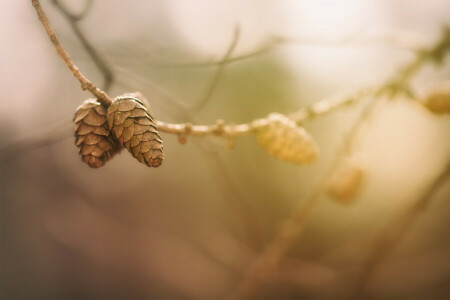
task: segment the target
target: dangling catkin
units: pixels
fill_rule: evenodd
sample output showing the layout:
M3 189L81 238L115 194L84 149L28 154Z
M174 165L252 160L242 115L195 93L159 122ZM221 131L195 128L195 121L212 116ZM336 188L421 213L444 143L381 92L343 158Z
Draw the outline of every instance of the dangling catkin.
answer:
M95 99L89 99L85 101L77 109L73 120L75 124L74 132L75 138L75 143L79 150L83 162L87 163L91 168L97 168L102 166L116 153L120 151L120 148L113 139L108 127L106 120L107 109Z
M107 119L109 128L112 132L115 139L120 145L126 148L136 159L150 167L156 167L160 166L164 158L163 151L163 145L156 126L144 103L143 97L136 92L135 94L127 94L115 98L113 102L107 110Z
M423 105L431 112L435 114L450 114L450 82L447 82L435 87L433 91L432 91L425 97L423 101Z
M326 191L329 196L338 202L345 204L351 203L356 197L358 193L361 188L365 173L363 167L357 163L353 161L348 160L344 160L337 168L331 177L327 184Z
M257 135L257 140L260 146L271 155L281 160L298 164L310 163L316 160L318 156L319 149L312 137L308 134L304 128L297 126L296 122L290 119L286 116L278 113L273 113L268 116L266 125L259 128Z

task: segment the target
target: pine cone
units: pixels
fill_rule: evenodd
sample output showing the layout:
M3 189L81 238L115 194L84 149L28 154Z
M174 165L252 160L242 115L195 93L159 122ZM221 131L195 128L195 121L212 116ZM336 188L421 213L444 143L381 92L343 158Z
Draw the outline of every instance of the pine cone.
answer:
M267 119L268 124L259 129L257 136L258 144L271 155L281 160L291 162L297 164L309 163L314 161L318 158L319 149L318 147L310 135L306 132L304 128L297 126L296 122L281 114L275 113L269 115Z
M108 109L107 114L108 126L119 145L127 148L130 153L141 162L150 167L156 167L160 166L164 158L163 151L163 144L152 118L144 104L144 100L141 94L136 93L134 94L126 94L115 98L113 102Z
M446 82L436 87L430 92L424 100L423 104L427 109L433 113L438 114L450 114L450 82Z
M82 157L82 161L86 163L93 168L97 168L102 166L116 153L120 151L120 147L115 143L107 126L106 117L107 109L95 99L89 99L85 101L77 109L73 120L75 124L74 133L76 146L80 148L79 152Z

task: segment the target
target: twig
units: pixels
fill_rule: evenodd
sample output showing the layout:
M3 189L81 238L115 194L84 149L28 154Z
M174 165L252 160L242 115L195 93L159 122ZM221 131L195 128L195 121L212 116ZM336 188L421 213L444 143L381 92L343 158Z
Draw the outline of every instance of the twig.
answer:
M434 196L444 185L450 177L450 160L442 171L416 202L405 212L399 215L380 232L369 255L363 264L360 274L358 277L353 293L353 298L359 299L364 296L367 287L370 281L374 276L381 262L387 258L392 251L402 240L406 236L420 216L425 212L435 197Z
M275 35L268 39L260 48L247 53L231 57L225 60L222 59L203 62L171 63L154 63L149 66L152 68L199 68L212 67L224 64L230 64L256 57L276 49L280 46L289 45L312 47L340 47L352 45L355 46L372 46L380 44L384 44L401 49L413 51L421 48L424 43L418 39L410 40L401 39L405 33L397 35L384 35L372 38L359 39L354 35L347 36L333 40L326 40L314 38L302 37L291 38Z
M224 192L226 200L231 212L237 213L240 218L241 225L244 230L244 238L245 240L253 250L257 250L261 249L262 244L262 235L258 219L251 204L233 180L220 158L219 153L215 152L216 153L209 153L205 155L205 159L209 159L208 164L212 173L212 175L216 177L216 181L220 186Z
M201 98L199 102L192 107L192 110L198 110L203 108L206 103L212 96L222 76L225 69L226 63L225 63L229 58L232 54L237 45L239 39L240 33L239 25L235 27L232 41L226 52L223 57L219 63L216 71L206 91L204 96Z
M297 209L294 210L290 218L285 221L282 227L277 233L272 241L250 267L248 272L234 294L232 295L232 299L244 299L251 298L256 292L262 283L268 280L274 272L292 244L299 237L303 231L311 213L317 205L325 185L328 180L342 159L346 157L351 153L360 133L362 127L372 116L381 101L373 99L358 118L347 135L340 152L337 155L335 159L316 187ZM443 58L450 47L450 30L446 27L443 31L441 39L431 49L419 51L416 59L397 72L393 79L388 81L375 90L375 97L385 96L391 99L398 94L409 90L408 84L411 77L427 62L432 59L442 63ZM308 111L299 111L298 117L304 116Z
M53 3L64 15L66 17L72 22L77 22L84 18L88 13L92 6L93 2L93 0L86 0L86 3L82 10L78 13L74 13L70 11L67 7L60 2L60 0L52 0Z
M80 81L82 89L90 91L94 96L96 96L101 103L106 106L109 106L112 102L111 98L102 90L98 88L90 81L84 76L72 61L70 57L67 52L63 48L51 26L47 17L38 0L32 0L32 4L36 10L40 21L45 29L59 56L63 59L64 63L68 66L74 76Z
M221 64L231 64L240 61L245 60L259 56L273 50L273 46L270 42L259 49L252 51L248 53L228 58L227 60L222 60L224 59L203 62L175 63L170 64L168 63L151 64L151 68L196 68L211 67L215 67Z
M42 133L27 137L10 143L7 145L0 148L0 163L3 163L15 158L29 151L31 151L54 144L63 140L71 136L72 132L67 123L63 125L59 124L47 130Z
M88 12L92 4L92 0L88 0L83 10L79 14L75 14L71 12L62 4L60 0L53 0L52 2L56 7L63 15L66 18L75 34L80 41L83 46L86 50L88 54L103 76L104 80L103 90L107 91L111 86L114 80L114 76L106 62L99 54L86 37L84 33L81 29L78 23Z

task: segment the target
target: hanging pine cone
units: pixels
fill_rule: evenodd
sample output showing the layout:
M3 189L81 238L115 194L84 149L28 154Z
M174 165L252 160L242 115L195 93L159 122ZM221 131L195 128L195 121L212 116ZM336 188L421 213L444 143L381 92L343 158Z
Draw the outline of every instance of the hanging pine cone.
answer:
M77 109L73 120L75 124L74 132L75 138L75 143L79 150L83 162L87 163L91 168L97 168L102 166L116 153L120 151L120 147L114 141L107 125L106 118L107 109L95 99L89 99L85 101Z
M141 162L150 167L156 167L160 166L164 158L163 151L163 145L156 126L144 103L142 95L135 93L133 94L127 94L117 97L110 106L107 111L107 117L108 125L116 141L122 146L128 149L131 154Z
M296 122L281 114L273 113L268 116L266 125L261 127L258 131L257 138L259 145L271 155L281 160L291 162L297 164L301 164L313 162L317 159L319 151L318 147L310 135L306 132L304 128L297 126Z
M446 82L434 87L434 89L424 98L423 104L429 111L435 114L450 114L450 82Z

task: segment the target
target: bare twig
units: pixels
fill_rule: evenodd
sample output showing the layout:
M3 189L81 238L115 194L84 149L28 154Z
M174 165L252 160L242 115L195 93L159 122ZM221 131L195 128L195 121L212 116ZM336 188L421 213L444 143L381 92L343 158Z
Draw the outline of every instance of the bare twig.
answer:
M32 136L28 136L15 141L10 142L9 144L0 148L0 163L3 163L15 158L29 151L31 151L54 144L63 140L71 136L72 131L71 130L72 125L68 126L70 124L57 124L57 126L53 126L47 130L45 130L39 134L36 134Z
M394 218L378 235L370 253L363 265L359 276L357 280L353 294L353 298L359 299L364 296L367 287L370 281L375 275L381 262L387 258L394 248L398 245L411 229L414 224L425 211L435 198L434 196L445 184L450 177L450 160L442 171L416 202L406 211Z
M59 10L67 20L75 34L82 44L91 58L94 63L102 74L104 78L103 90L108 91L112 84L114 79L113 74L110 69L106 62L99 54L89 41L84 33L81 29L78 22L87 14L89 10L92 5L92 0L88 0L84 8L80 13L76 14L72 13L66 6L62 4L61 0L52 0L53 3Z
M90 81L84 76L72 61L70 57L67 52L63 48L51 26L47 17L38 0L32 0L32 4L35 8L39 18L48 35L56 50L58 54L69 68L74 76L80 81L82 89L90 91L94 96L96 96L101 103L106 106L109 106L112 102L111 98L102 90L98 88Z
M222 59L203 62L175 63L169 64L171 63L159 63L151 64L150 68L196 68L211 67L215 67L222 64L231 64L240 61L256 57L266 53L273 50L273 43L269 43L265 45L258 49L245 54L240 55L229 58L225 60Z
M237 45L239 39L240 33L239 26L236 26L231 43L218 66L216 71L206 91L204 96L201 98L199 102L195 104L192 108L194 110L198 110L203 108L206 103L212 96L222 76L225 69L226 64L225 63L229 58L232 54Z
M208 153L208 155L204 158L209 160L208 163L213 176L217 177L216 181L220 186L225 194L227 203L229 206L231 211L238 214L243 231L245 241L252 249L257 250L261 248L262 242L262 235L258 219L251 204L230 176L220 158L219 153Z
M288 45L292 45L310 47L337 47L352 46L367 47L379 45L386 45L405 50L413 51L421 48L425 43L417 38L407 40L402 36L406 33L399 33L396 35L382 35L373 37L359 38L354 34L349 36L345 36L338 39L330 40L326 40L317 38L305 37L286 37L275 35L270 38L257 49L244 54L239 55L226 59L214 60L202 62L174 63L154 63L149 66L152 68L197 68L212 67L224 64L230 64L257 57L272 51L281 46Z
M364 124L368 122L377 107L381 102L375 99L363 110L347 135L340 152L337 155L335 159L323 176L319 183L310 194L285 222L272 241L250 267L248 272L236 291L232 296L233 299L244 299L251 298L256 292L261 284L268 280L274 272L292 244L299 237L303 231L311 213L317 205L325 185L339 163L352 152ZM412 76L426 63L431 60L442 62L443 58L450 47L450 31L446 28L443 32L441 39L430 49L418 52L416 59L397 72L393 79L386 82L374 91L377 98L384 96L392 98L398 94L409 90L408 84ZM302 117L307 112L299 111L297 117ZM348 103L344 101L340 102L337 103Z
M93 0L86 0L86 3L83 8L79 13L74 13L70 11L67 7L60 2L60 0L52 0L53 4L62 12L64 16L68 18L71 22L75 22L79 21L85 17L89 12L92 6L93 2Z

